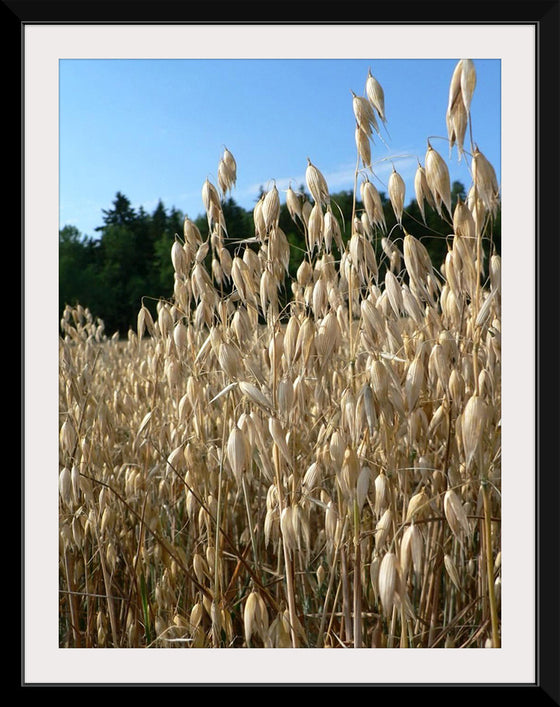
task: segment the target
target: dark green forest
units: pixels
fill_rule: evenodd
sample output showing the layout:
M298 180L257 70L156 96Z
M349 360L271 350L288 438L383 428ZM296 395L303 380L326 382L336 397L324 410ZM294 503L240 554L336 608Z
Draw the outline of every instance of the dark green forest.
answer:
M75 226L67 225L59 231L59 308L61 317L66 305L87 307L95 318L104 320L106 334L125 336L130 328L135 328L139 309L143 303L155 314L157 300L171 298L173 293L174 273L171 257L171 247L176 237L182 240L185 215L173 207L169 209L160 201L151 215L142 208L134 209L126 196L118 191L111 207L102 211L102 224L96 228L96 236L83 235ZM413 199L405 209L402 226L406 231L422 241L428 250L435 268L439 268L445 257L452 228L450 221L445 221L430 207L426 208L424 224L417 202ZM238 241L254 236L253 211L242 208L230 197L223 202L223 211L228 233L226 244L233 255ZM282 204L279 224L291 246L290 276L294 276L305 252L304 234L299 224L293 221L285 204ZM383 277L381 238L388 234L397 245L404 234L396 220L390 203L385 194L380 192L388 232L377 231L373 240L380 265L379 278ZM354 195L350 190L331 195L333 211L340 221L343 240L349 239ZM500 216L499 212L484 237L486 254L491 249L500 250ZM452 208L459 199L466 200L465 187L457 181L452 184ZM204 239L208 234L207 215L202 214L193 220ZM358 214L362 206L358 199L356 206ZM299 190L311 201L301 186Z

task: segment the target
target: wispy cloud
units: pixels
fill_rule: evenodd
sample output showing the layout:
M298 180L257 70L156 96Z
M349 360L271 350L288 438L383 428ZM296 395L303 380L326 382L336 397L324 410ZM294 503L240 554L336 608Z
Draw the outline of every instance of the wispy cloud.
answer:
M405 181L413 179L418 163L417 158L411 153L400 152L402 153L390 155L374 163L371 170L361 170L362 174L367 174L368 178L376 183L377 188L386 188L387 180L394 166L401 175ZM330 192L353 189L355 176L355 164L345 164L334 170L322 172L326 181ZM290 186L295 190L305 183L305 172L295 176L274 178L274 183L282 195ZM237 196L241 198L256 196L263 185L259 183L249 185L237 191Z

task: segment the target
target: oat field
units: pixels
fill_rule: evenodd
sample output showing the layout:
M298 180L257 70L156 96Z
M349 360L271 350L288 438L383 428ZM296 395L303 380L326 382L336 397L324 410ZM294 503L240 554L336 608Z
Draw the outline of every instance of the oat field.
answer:
M254 207L254 232L232 245L220 204L236 183L237 164L231 151L223 150L216 185L206 180L201 189L210 235L206 241L188 217L170 252L175 274L173 300L157 302L156 317L140 302L137 326L124 341L110 334L85 306L67 307L61 321L59 387L60 395L59 476L60 580L59 635L60 647L169 648L460 648L500 647L501 450L500 257L487 233L500 204L496 173L471 136L470 103L477 84L475 63L461 59L451 77L446 115L449 143L442 151L429 141L414 180L419 207L435 209L449 221L445 262L431 263L421 223L414 235L399 226L404 206L404 181L394 168L387 187L398 226L387 231L374 178L371 141L386 120L383 89L371 73L364 79L364 96L351 96L356 122L355 204L350 239L343 242L339 214L320 166L303 156L309 200L289 188L285 199L293 219L303 231L307 248L285 304L279 293L288 273L290 246L278 223L281 196L274 184ZM468 162L471 180L467 201L451 206L447 152Z

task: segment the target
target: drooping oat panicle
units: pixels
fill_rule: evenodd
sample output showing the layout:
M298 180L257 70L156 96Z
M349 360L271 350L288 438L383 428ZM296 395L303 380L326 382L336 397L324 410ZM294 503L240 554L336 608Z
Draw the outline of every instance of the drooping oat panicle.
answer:
M388 182L388 190L390 201L398 223L402 225L402 218L404 206L405 190L405 183L401 175L393 168L392 173L390 174Z
M305 175L307 186L315 202L322 206L328 206L330 203L330 197L327 183L323 175L317 167L307 157L308 164Z
M442 217L442 204L446 207L448 214L452 217L450 179L448 167L439 153L429 143L425 157L425 171L427 183L434 200L438 214Z

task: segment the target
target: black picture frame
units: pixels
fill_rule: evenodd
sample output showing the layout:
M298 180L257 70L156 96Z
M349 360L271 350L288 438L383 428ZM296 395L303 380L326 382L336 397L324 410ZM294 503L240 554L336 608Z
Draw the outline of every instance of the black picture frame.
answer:
M558 107L560 19L558 2L480 2L462 3L412 2L348 3L333 8L322 3L284 3L277 8L265 4L239 3L219 6L166 1L139 2L26 2L22 0L0 2L6 87L12 97L12 106L21 105L21 115L15 109L6 118L13 123L14 135L22 134L25 107L22 102L23 86L22 29L29 24L58 23L115 24L124 23L245 23L286 24L318 23L403 23L421 25L429 23L470 24L531 24L537 30L536 85L537 134L535 148L537 169L536 218L536 341L519 341L520 346L534 347L536 359L536 429L526 434L534 434L536 453L535 461L537 493L536 522L537 611L534 618L537 630L535 683L526 685L507 684L479 685L475 683L415 685L322 684L320 676L304 685L287 683L264 685L189 685L184 687L271 688L284 687L333 689L354 687L385 691L401 690L403 699L428 696L426 691L461 692L469 699L493 700L510 697L520 690L519 697L537 704L560 704L559 601L559 500L558 469L560 428L558 413L560 351L558 346L559 302L558 281L558 235L560 186L558 176L560 159L559 140L560 115ZM65 684L42 685L26 684L24 676L23 629L19 688L58 688ZM22 281L21 302L24 298L23 216L21 229ZM531 619L520 606L519 622ZM20 202L26 199L21 182ZM22 491L25 461L22 454ZM22 598L25 584L22 561ZM139 689L163 686L142 684ZM7 189L14 189L14 198L17 184L12 183ZM20 73L14 68L20 58ZM25 620L22 604L21 627ZM22 392L26 380L22 372ZM97 687L94 683L80 687ZM21 160L21 152L13 160Z

